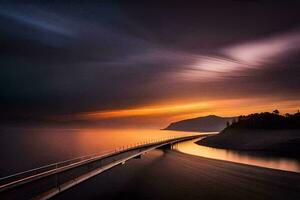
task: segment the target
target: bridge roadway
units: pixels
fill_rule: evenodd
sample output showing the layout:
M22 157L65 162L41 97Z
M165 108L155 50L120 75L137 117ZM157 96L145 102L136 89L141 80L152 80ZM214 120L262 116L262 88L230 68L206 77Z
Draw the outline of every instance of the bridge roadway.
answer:
M135 146L124 148L103 154L86 156L53 164L30 170L5 177L0 178L0 200L9 199L9 200L16 199L48 199L59 193L88 179L102 172L124 163L133 158L139 158L144 154L154 149L161 148L171 148L172 144L201 137L204 135L191 135L193 136L175 137L166 139L142 144Z

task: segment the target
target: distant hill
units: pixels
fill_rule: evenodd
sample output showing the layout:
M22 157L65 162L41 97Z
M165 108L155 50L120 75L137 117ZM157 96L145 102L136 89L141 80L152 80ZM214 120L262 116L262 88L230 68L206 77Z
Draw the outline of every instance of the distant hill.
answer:
M212 131L215 132L223 130L226 126L227 121L228 122L232 122L237 117L222 117L214 115L211 115L207 116L190 119L188 119L172 123L167 127L163 130L169 130L184 131L203 132L208 132Z

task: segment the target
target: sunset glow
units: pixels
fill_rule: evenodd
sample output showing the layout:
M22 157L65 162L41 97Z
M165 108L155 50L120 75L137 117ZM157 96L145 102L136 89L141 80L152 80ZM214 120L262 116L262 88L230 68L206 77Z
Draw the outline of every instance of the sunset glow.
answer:
M55 119L64 121L81 120L93 120L91 121L103 120L118 119L118 121L126 120L128 118L141 119L135 122L139 124L141 123L147 126L149 119L154 126L161 127L173 121L202 116L214 114L214 115L227 116L236 116L249 114L255 112L260 112L271 111L277 108L283 113L293 113L297 111L300 101L296 100L292 100L286 101L278 99L274 99L272 103L270 103L268 98L264 99L255 98L249 99L215 100L208 100L204 102L197 102L189 101L185 103L180 101L171 105L163 104L124 109L105 111L84 112L72 115L66 115L56 116Z

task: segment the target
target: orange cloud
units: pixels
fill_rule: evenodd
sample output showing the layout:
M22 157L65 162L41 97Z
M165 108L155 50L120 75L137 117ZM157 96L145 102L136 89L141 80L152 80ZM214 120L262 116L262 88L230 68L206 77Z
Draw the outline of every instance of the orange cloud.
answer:
M198 101L183 103L185 102L172 102L172 104L163 104L148 106L142 106L134 108L129 108L106 111L101 111L85 112L72 115L65 116L61 116L57 119L64 120L97 120L119 118L117 119L126 118L133 118L131 117L140 118L157 119L158 123L168 123L172 121L177 120L201 116L212 114L223 116L235 116L243 114L247 114L255 112L260 112L271 111L275 109L279 109L283 113L289 112L291 113L295 112L299 109L300 101L295 100L283 101L282 100L258 99L252 98L254 99L239 99L217 100L210 100L199 102Z
M201 103L197 102L197 103L182 104L176 105L165 105L149 106L145 106L136 108L124 109L108 111L100 111L81 113L76 115L78 118L83 119L98 119L122 117L142 116L157 115L165 115L176 114L186 112L191 112L194 110L200 110L208 107L210 106L206 103L201 102Z

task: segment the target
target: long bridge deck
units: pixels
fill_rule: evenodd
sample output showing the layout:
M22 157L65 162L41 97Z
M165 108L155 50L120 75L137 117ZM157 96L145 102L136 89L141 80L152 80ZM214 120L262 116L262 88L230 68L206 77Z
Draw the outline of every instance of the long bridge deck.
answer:
M57 194L94 176L104 171L112 168L120 164L123 164L130 159L139 157L143 154L154 149L167 147L170 148L172 144L176 143L201 137L202 135L192 135L194 136L176 137L143 144L112 151L105 154L86 156L53 164L30 170L5 177L0 178L0 199L48 199Z

